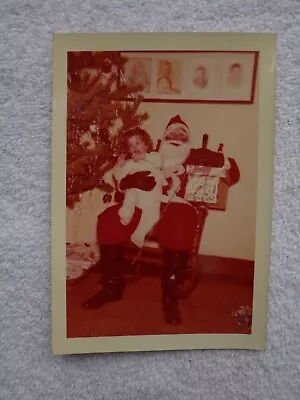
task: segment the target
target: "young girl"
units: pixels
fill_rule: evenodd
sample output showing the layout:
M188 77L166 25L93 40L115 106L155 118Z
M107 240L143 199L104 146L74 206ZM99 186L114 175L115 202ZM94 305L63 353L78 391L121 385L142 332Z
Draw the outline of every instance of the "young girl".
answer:
M130 239L139 247L143 246L146 236L158 221L160 217L160 208L162 197L162 190L167 182L161 170L162 163L160 154L152 151L152 143L149 134L143 130L138 128L125 134L123 138L123 154L120 156L117 164L113 170L113 175L118 184L126 175L141 171L150 171L150 175L155 178L156 184L154 188L150 191L143 191L135 188L126 190L124 200L119 212L121 222L125 225L129 224L132 218L136 206L142 210L142 215L138 226Z

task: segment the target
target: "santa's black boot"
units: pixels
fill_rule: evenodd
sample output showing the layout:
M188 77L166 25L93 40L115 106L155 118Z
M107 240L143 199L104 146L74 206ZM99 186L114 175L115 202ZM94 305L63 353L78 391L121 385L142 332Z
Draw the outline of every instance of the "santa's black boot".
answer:
M164 259L164 264L163 268L161 286L162 284L162 308L165 321L168 324L173 324L177 325L181 323L182 319L181 314L179 308L178 301L180 286L186 278L187 265L188 259L188 252L184 251L174 251L165 249L163 257Z
M102 274L102 289L90 298L83 302L83 307L91 309L99 308L108 303L111 302L117 301L122 299L122 297L125 285L125 281L122 275L123 265L123 245L100 245L101 266Z

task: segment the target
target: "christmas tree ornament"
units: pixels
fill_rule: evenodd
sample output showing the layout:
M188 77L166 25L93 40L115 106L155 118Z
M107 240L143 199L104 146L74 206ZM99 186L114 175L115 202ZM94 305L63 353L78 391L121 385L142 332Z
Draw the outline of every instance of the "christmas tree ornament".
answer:
M93 124L89 126L89 129L92 134L95 134L99 132L99 128L98 125L94 124Z
M96 145L95 142L91 136L91 133L89 132L87 132L82 135L81 134L80 140L80 144L86 148L90 150L94 148L95 148Z
M104 185L104 180L102 176L101 178L100 178L97 180L98 184L98 186L100 186Z
M116 159L119 157L120 151L116 148L114 149L113 150L112 157Z
M110 203L112 200L112 195L110 193L106 193L103 197L103 201L106 205L106 203Z

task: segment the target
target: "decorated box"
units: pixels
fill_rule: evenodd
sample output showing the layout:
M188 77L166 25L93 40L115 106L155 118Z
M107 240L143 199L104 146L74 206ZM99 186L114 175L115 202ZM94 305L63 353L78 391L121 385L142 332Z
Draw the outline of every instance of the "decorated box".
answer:
M220 168L203 166L187 165L188 180L187 187L186 185L185 199L191 203L204 204L211 209L225 210L227 201L228 190L228 186L226 182L226 174L230 166L229 161L225 159L224 167Z

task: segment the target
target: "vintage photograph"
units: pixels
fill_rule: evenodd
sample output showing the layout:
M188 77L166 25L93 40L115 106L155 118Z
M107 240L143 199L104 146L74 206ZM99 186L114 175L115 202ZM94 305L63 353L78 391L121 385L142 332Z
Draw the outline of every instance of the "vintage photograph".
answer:
M67 165L67 242L66 246L67 268L67 337L188 333L251 333L251 319L254 267L256 196L257 129L258 105L245 106L241 116L233 106L216 105L176 104L165 108L162 104L147 106L139 99L133 104L114 100L124 88L129 92L137 85L150 85L149 59L131 59L130 70L126 80L112 91L110 85L121 76L126 59L117 54L103 52L95 55L97 64L83 51L74 63L74 55L69 52L67 82L72 82L77 74L82 81L81 66L90 63L91 77L82 82L79 93L92 81L92 76L101 76L101 55L103 64L114 66L117 74L111 73L107 86L99 85L100 94L92 94L98 83L83 92L92 95L79 111L70 86L68 100L70 112L68 116ZM179 80L173 79L177 59L163 57L158 63L157 87L164 93L179 90ZM197 64L193 83L204 88L207 84L208 74L203 66ZM216 125L214 117L217 113L221 125Z
M82 51L67 51L65 83L67 89L65 110L66 148L65 170L60 172L65 183L65 216L60 222L65 221L64 266L65 296L65 339L159 337L179 335L237 335L251 337L253 330L254 278L259 272L257 262L257 239L259 131L259 102L256 94L250 103L192 102L149 101L145 93L176 96L195 90L225 93L256 84L257 76L253 72L255 62L259 63L259 52L244 55L240 52L209 51L204 55L174 51L145 51L137 53L116 50ZM181 348L179 341L174 348Z

